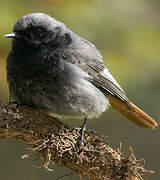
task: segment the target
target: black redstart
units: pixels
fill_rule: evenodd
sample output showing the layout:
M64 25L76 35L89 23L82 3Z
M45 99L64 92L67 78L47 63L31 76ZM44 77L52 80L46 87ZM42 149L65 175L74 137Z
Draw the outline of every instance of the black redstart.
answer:
M8 38L13 38L12 45L12 49L7 58L7 77L10 95L10 100L20 104L36 108L52 116L59 115L66 118L92 118L97 117L103 113L110 105L124 115L129 120L142 127L153 129L158 125L153 119L137 107L129 100L120 86L109 72L102 62L102 57L94 45L69 30L64 24L49 16L41 13L32 13L21 18L15 23L12 34L4 35Z

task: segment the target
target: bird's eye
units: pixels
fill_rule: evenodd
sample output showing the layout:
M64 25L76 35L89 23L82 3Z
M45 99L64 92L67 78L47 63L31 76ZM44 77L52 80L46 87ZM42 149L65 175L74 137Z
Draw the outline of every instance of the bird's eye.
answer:
M43 31L40 27L36 27L38 28L34 29L34 32L32 29L32 33L36 36L34 37L39 38L41 39L43 36L44 35Z
M43 32L42 28L38 27L35 29L35 33L39 34L39 36L42 36Z
M26 31L24 35L25 38L28 39L33 39L33 37L34 37L32 32L28 31Z

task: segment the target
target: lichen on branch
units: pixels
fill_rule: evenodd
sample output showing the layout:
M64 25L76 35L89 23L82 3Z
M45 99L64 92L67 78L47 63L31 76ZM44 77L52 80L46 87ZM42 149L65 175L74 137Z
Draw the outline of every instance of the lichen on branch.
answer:
M56 163L69 168L74 172L83 176L88 176L89 179L94 180L142 180L143 175L147 173L153 173L153 171L144 169L144 160L136 160L132 150L127 154L122 153L120 148L117 150L112 149L106 142L104 137L98 136L90 130L85 131L85 141L84 145L80 148L78 148L77 143L79 142L80 134L79 130L74 128L70 127L57 119L46 115L34 109L29 108L24 106L19 106L15 104L2 105L2 102L0 105L0 138L17 138L22 140L29 145L29 151L27 155L23 156L23 158L28 157L33 157L34 161L39 161L46 170L51 171L55 167L52 167L52 163Z

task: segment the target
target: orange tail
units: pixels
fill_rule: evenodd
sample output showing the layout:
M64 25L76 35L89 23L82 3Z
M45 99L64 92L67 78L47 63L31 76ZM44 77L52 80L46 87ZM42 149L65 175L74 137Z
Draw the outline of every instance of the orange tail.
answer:
M146 128L155 129L156 126L158 125L156 121L153 120L150 116L145 113L131 102L130 101L124 102L117 98L113 96L109 95L107 96L110 102L110 103L112 106L113 107L126 117L127 119L136 124L139 126Z

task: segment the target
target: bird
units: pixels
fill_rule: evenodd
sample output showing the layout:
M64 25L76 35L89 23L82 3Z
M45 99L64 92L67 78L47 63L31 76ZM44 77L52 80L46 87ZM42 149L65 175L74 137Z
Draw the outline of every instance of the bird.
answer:
M107 67L103 64L103 60L99 50L90 42L74 33L63 23L48 15L41 13L32 13L24 16L17 20L13 28L13 33L5 35L6 38L12 38L12 47L7 59L7 79L10 95L10 101L35 108L51 116L59 116L65 119L71 118L74 119L84 119L83 130L86 125L86 120L88 119L97 118L111 106L118 111L125 117L132 122L143 128L154 129L158 125L157 122L130 101L121 87L109 71Z

